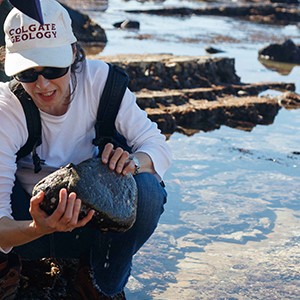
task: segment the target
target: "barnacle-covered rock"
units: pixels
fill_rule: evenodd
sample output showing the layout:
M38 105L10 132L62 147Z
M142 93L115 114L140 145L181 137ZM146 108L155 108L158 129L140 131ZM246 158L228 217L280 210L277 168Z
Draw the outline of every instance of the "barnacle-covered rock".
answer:
M58 204L59 196L59 192L62 188L66 188L70 192L76 192L78 198L82 199L82 206L79 218L83 218L91 208L95 211L92 221L100 230L124 231L128 230L135 222L137 205L137 187L133 176L130 174L126 176L117 174L116 172L112 171L97 158L93 158L82 162L78 165L70 164L57 170L46 177L36 184L31 195L35 195L44 190L45 196L40 206L43 210L49 214L53 213Z

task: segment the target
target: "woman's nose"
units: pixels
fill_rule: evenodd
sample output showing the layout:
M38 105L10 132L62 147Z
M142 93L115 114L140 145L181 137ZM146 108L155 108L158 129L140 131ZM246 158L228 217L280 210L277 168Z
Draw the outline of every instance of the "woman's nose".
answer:
M42 76L44 75L38 75L38 79L36 81L36 87L42 90L46 88L47 88L48 84L49 86L50 81L44 77Z

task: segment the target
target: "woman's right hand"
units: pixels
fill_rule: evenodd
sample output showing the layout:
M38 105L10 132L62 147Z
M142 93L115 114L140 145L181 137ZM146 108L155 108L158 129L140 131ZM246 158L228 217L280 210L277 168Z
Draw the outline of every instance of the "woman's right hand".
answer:
M49 234L55 232L66 232L71 231L76 228L84 226L91 220L94 214L94 210L90 210L86 216L79 221L79 216L81 205L81 200L77 197L76 193L72 192L68 194L67 190L64 188L60 190L59 197L59 202L57 207L53 213L49 215L40 208L40 204L43 200L44 196L44 192L41 192L35 196L32 197L30 203L30 213L33 219L32 226L42 235Z

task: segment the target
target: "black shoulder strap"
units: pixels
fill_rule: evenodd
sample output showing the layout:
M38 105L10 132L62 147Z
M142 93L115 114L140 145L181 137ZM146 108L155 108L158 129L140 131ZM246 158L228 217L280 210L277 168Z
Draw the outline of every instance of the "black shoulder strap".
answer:
M95 126L96 136L94 140L93 139L93 144L99 147L100 152L101 154L102 150L106 143L113 142L113 138L115 131L115 119L117 115L120 105L129 82L129 78L125 71L115 65L109 64L109 72L105 87L100 100L97 114L97 118Z
M40 115L39 111L34 102L31 98L25 91L20 83L19 84L16 80L12 80L8 83L11 90L16 96L19 100L23 108L26 119L27 126L28 132L28 138L25 144L21 147L17 153L17 161L21 158L26 156L32 152L32 156L35 168L35 173L39 172L41 168L40 164L40 160L36 153L36 147L40 145L42 141L41 138L41 122Z
M100 100L97 114L97 118L95 126L96 136L92 143L100 148L100 152L107 142L112 142L115 131L115 119L124 94L129 81L128 75L120 68L114 65L109 65L109 74ZM28 141L21 147L17 153L17 160L28 155L28 154L32 153L32 159L33 159L35 174L41 170L41 161L36 152L36 147L42 143L41 134L41 120L39 111L29 95L25 92L21 84L14 80L13 80L8 84L11 90L19 100L23 108L26 118L28 133Z

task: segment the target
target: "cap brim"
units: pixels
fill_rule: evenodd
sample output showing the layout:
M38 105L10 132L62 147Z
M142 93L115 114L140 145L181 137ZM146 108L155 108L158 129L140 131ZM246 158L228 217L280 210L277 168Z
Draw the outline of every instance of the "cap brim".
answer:
M40 66L43 67L55 67L62 68L70 66L72 62L73 58L73 53L71 45L64 45L64 46L52 48L41 48L29 49L22 51L14 53L6 53L5 62L5 72L8 76L12 76L23 71L31 68Z

